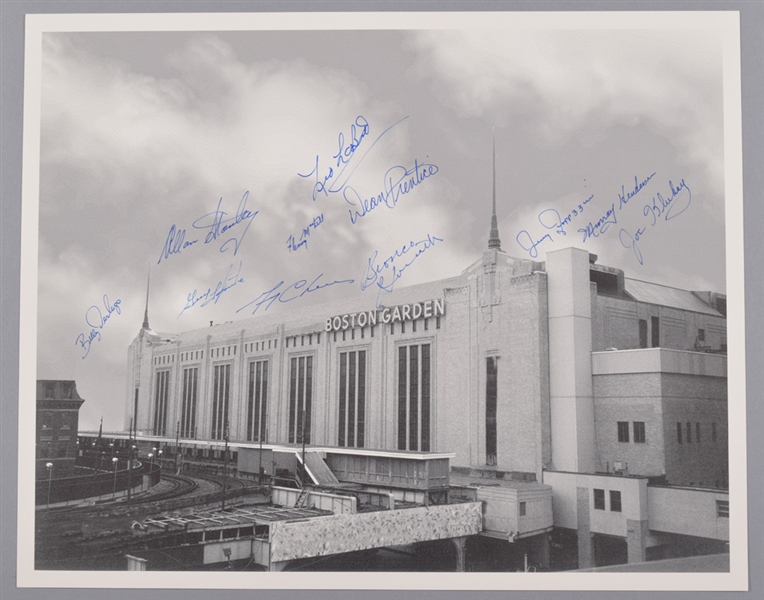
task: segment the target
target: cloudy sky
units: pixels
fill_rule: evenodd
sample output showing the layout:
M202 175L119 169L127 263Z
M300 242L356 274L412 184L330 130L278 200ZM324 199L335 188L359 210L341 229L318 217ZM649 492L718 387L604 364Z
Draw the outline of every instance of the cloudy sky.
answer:
M495 135L497 211L503 250L514 256L543 259L546 251L574 245L598 254L600 263L623 269L628 276L688 289L725 291L722 42L712 31L655 31L379 31L47 33L43 37L37 378L75 379L82 397L81 428L97 428L102 414L106 430L122 429L128 346L142 325L148 273L151 279L150 324L155 331L173 333L252 315L253 301L272 290L322 288L292 301L270 305L267 315L279 311L287 320L290 308L355 293L376 301L377 291L360 285L371 256L387 257L400 247L438 237L395 282L396 287L456 275L478 258L487 245L492 193L492 139ZM417 181L404 192L385 193L406 173Z

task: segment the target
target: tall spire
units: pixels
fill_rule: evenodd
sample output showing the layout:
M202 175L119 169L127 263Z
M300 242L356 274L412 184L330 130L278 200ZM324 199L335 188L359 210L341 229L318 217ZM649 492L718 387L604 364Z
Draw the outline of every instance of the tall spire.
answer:
M144 319L142 327L144 329L149 329L148 310L149 293L150 279L150 269L147 280L147 284L146 303L145 308Z
M493 199L492 208L491 227L489 236L488 247L490 249L496 249L501 250L501 242L499 236L496 212L496 170L495 147L495 129L493 135Z

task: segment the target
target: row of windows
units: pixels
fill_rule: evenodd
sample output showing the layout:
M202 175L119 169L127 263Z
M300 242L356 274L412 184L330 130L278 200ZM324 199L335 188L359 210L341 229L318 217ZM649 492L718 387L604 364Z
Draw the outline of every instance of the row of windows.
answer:
M313 345L314 338L317 345L320 344L320 340L321 334L318 333L314 334L310 334L297 336L285 337L285 347L288 348L290 347L290 339L291 341L291 347L303 346L307 345L309 346Z
M61 398L68 399L73 399L74 391L75 386L73 382L45 381L43 383L43 397L47 399L52 398L56 398L56 386L59 386L61 393Z
M399 347L398 444L400 449L430 451L431 362L430 343ZM365 439L367 351L340 352L337 426L339 446L364 447ZM288 402L288 443L310 443L313 384L313 356L302 356L290 358ZM269 360L249 362L247 397L246 441L265 441L267 437L267 406L269 371ZM215 365L213 377L211 439L223 439L228 436L231 364ZM181 392L181 417L178 425L180 436L194 439L197 435L196 417L199 389L199 367L184 368ZM169 370L156 372L154 400L154 435L167 435Z
M701 443L703 437L701 423L696 421L693 428L693 423L689 422L684 423L676 422L677 444L688 443ZM632 425L634 443L646 443L646 431L644 422L634 421ZM617 434L618 442L622 442L626 443L630 442L630 429L628 421L619 421L617 424ZM712 422L710 431L711 441L717 443L717 427L715 422Z
M690 422L683 423L678 421L676 424L677 439L677 443L681 444L685 442L689 444L694 443L701 443L703 438L702 433L703 429L700 422L696 422L694 425ZM715 421L710 424L710 434L712 443L717 443L717 426ZM694 439L693 436L693 430L694 432Z
M610 511L615 512L622 512L621 492L616 490L609 490L610 507ZM593 489L594 501L594 508L598 510L606 510L605 489Z
M285 337L285 347L312 346L314 342L318 345L321 340L321 332L294 336ZM214 358L236 355L236 345L212 349L210 356ZM180 353L180 361L204 359L204 350ZM245 352L261 351L266 349L266 341L243 344ZM154 357L153 364L160 365L174 363L174 354ZM341 340L346 341L346 330L333 332L333 341L338 341L338 332L341 336ZM267 340L267 349L276 348L278 339ZM423 318L422 323L425 331L429 330L429 318ZM439 315L435 319L436 330L441 328L441 319ZM400 333L406 333L406 322L400 322ZM417 331L417 320L412 320L411 324L413 333ZM355 329L350 329L350 340L356 339ZM365 327L361 327L360 332L360 339L365 339ZM390 323L390 333L395 335L395 323ZM374 326L370 326L370 336L374 337Z
M246 352L261 351L266 350L266 340L255 342L244 344L244 351ZM268 339L267 342L267 349L276 348L278 340L276 339Z
M646 443L646 435L645 422L633 422L633 439L634 443ZM630 442L630 433L629 422L625 421L619 421L617 424L617 431L618 441L627 443Z

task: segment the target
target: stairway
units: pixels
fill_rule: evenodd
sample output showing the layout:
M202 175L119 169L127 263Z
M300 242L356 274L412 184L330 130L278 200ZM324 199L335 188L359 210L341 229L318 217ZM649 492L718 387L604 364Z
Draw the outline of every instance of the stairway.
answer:
M304 507L309 491L307 488L303 488L300 492L294 506L296 508Z
M326 464L318 452L308 452L305 456L306 465L310 475L316 485L328 487L338 486L339 482L336 477Z

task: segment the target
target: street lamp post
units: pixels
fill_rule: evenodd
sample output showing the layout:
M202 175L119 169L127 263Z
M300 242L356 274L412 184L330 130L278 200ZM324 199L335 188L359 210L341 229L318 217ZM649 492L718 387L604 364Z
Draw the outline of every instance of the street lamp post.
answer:
M150 460L151 471L153 471L153 458L154 454L149 452L148 457Z
M49 481L47 499L46 507L49 507L50 501L51 482L52 480L52 471L53 463L51 462L47 462L46 465L46 469L47 467L49 474L49 478L48 476Z
M116 483L117 479L118 457L113 457L112 461L114 465L114 476L113 495L113 499L117 498L116 497Z

